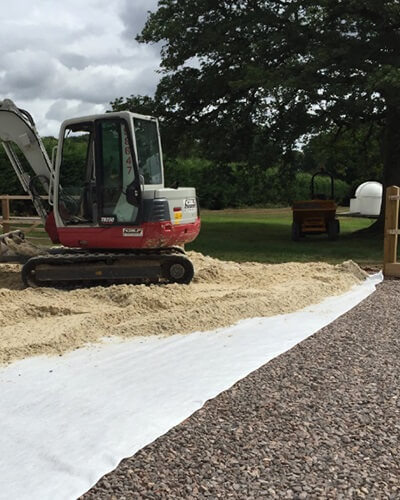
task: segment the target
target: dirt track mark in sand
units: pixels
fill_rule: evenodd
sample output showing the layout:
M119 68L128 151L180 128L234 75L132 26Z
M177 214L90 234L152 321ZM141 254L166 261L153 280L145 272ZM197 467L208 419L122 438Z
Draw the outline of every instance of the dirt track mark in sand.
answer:
M49 288L37 289L23 288L19 274L19 266L10 264L0 265L0 364L34 355L43 354L55 355L78 348L107 336L130 337L144 335L168 335L208 330L230 325L244 318L288 313L321 301L326 297L343 293L365 278L366 274L352 261L335 266L323 263L293 263L269 265L265 264L225 262L190 251L189 255L195 266L195 279L190 285L119 285L66 291Z

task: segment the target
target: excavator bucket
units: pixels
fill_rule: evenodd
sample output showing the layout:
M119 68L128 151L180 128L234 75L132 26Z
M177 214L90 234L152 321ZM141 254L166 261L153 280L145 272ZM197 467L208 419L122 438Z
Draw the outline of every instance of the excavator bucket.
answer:
M25 235L21 230L16 230L0 235L0 262L26 262L30 257L45 254L45 250L33 244L25 239Z

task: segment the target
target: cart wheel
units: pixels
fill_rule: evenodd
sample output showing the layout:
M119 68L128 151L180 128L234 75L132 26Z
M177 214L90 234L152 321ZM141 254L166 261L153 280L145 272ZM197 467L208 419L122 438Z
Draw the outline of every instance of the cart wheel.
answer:
M299 223L293 222L292 225L292 240L295 241L299 241L301 236L301 228Z
M330 220L328 223L328 238L331 240L336 240L340 231L340 225L338 220L334 219L335 220Z

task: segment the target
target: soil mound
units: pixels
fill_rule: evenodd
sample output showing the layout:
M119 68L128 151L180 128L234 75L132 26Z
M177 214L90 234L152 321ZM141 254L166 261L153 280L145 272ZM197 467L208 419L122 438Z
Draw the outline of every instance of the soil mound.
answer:
M120 285L73 290L23 288L18 265L0 264L0 363L39 354L59 354L111 336L128 337L146 335L169 335L209 330L233 324L241 319L260 316L269 316L291 312L321 301L326 297L343 293L365 278L366 274L352 261L335 266L324 263L292 263L280 264L240 263L223 261L194 252L189 252L189 257L195 265L195 277L191 285Z

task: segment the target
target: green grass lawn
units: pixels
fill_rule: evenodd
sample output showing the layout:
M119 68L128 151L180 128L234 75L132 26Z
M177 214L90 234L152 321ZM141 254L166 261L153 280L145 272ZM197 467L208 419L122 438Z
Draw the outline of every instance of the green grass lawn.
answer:
M322 261L335 263L350 259L364 265L380 265L383 254L383 237L355 234L359 230L367 227L373 223L373 219L340 217L341 233L337 241L329 241L326 235L307 236L299 242L292 242L291 237L292 215L290 209L249 209L244 210L202 211L202 228L199 237L191 244L185 247L189 250L193 250L222 259L240 261L255 261L272 263L292 261Z
M193 250L222 259L240 261L255 261L273 263L292 261L322 261L335 263L350 259L364 265L381 265L383 253L383 245L382 238L375 235L356 234L357 230L368 227L373 221L372 219L340 217L341 233L337 241L329 241L326 235L308 236L299 242L292 242L291 237L291 229L292 217L290 209L245 209L241 210L203 211L201 215L202 219L202 227L199 237L191 244L186 246L186 250ZM27 235L31 242L41 245L50 245L51 241L46 238L46 233L34 231Z

